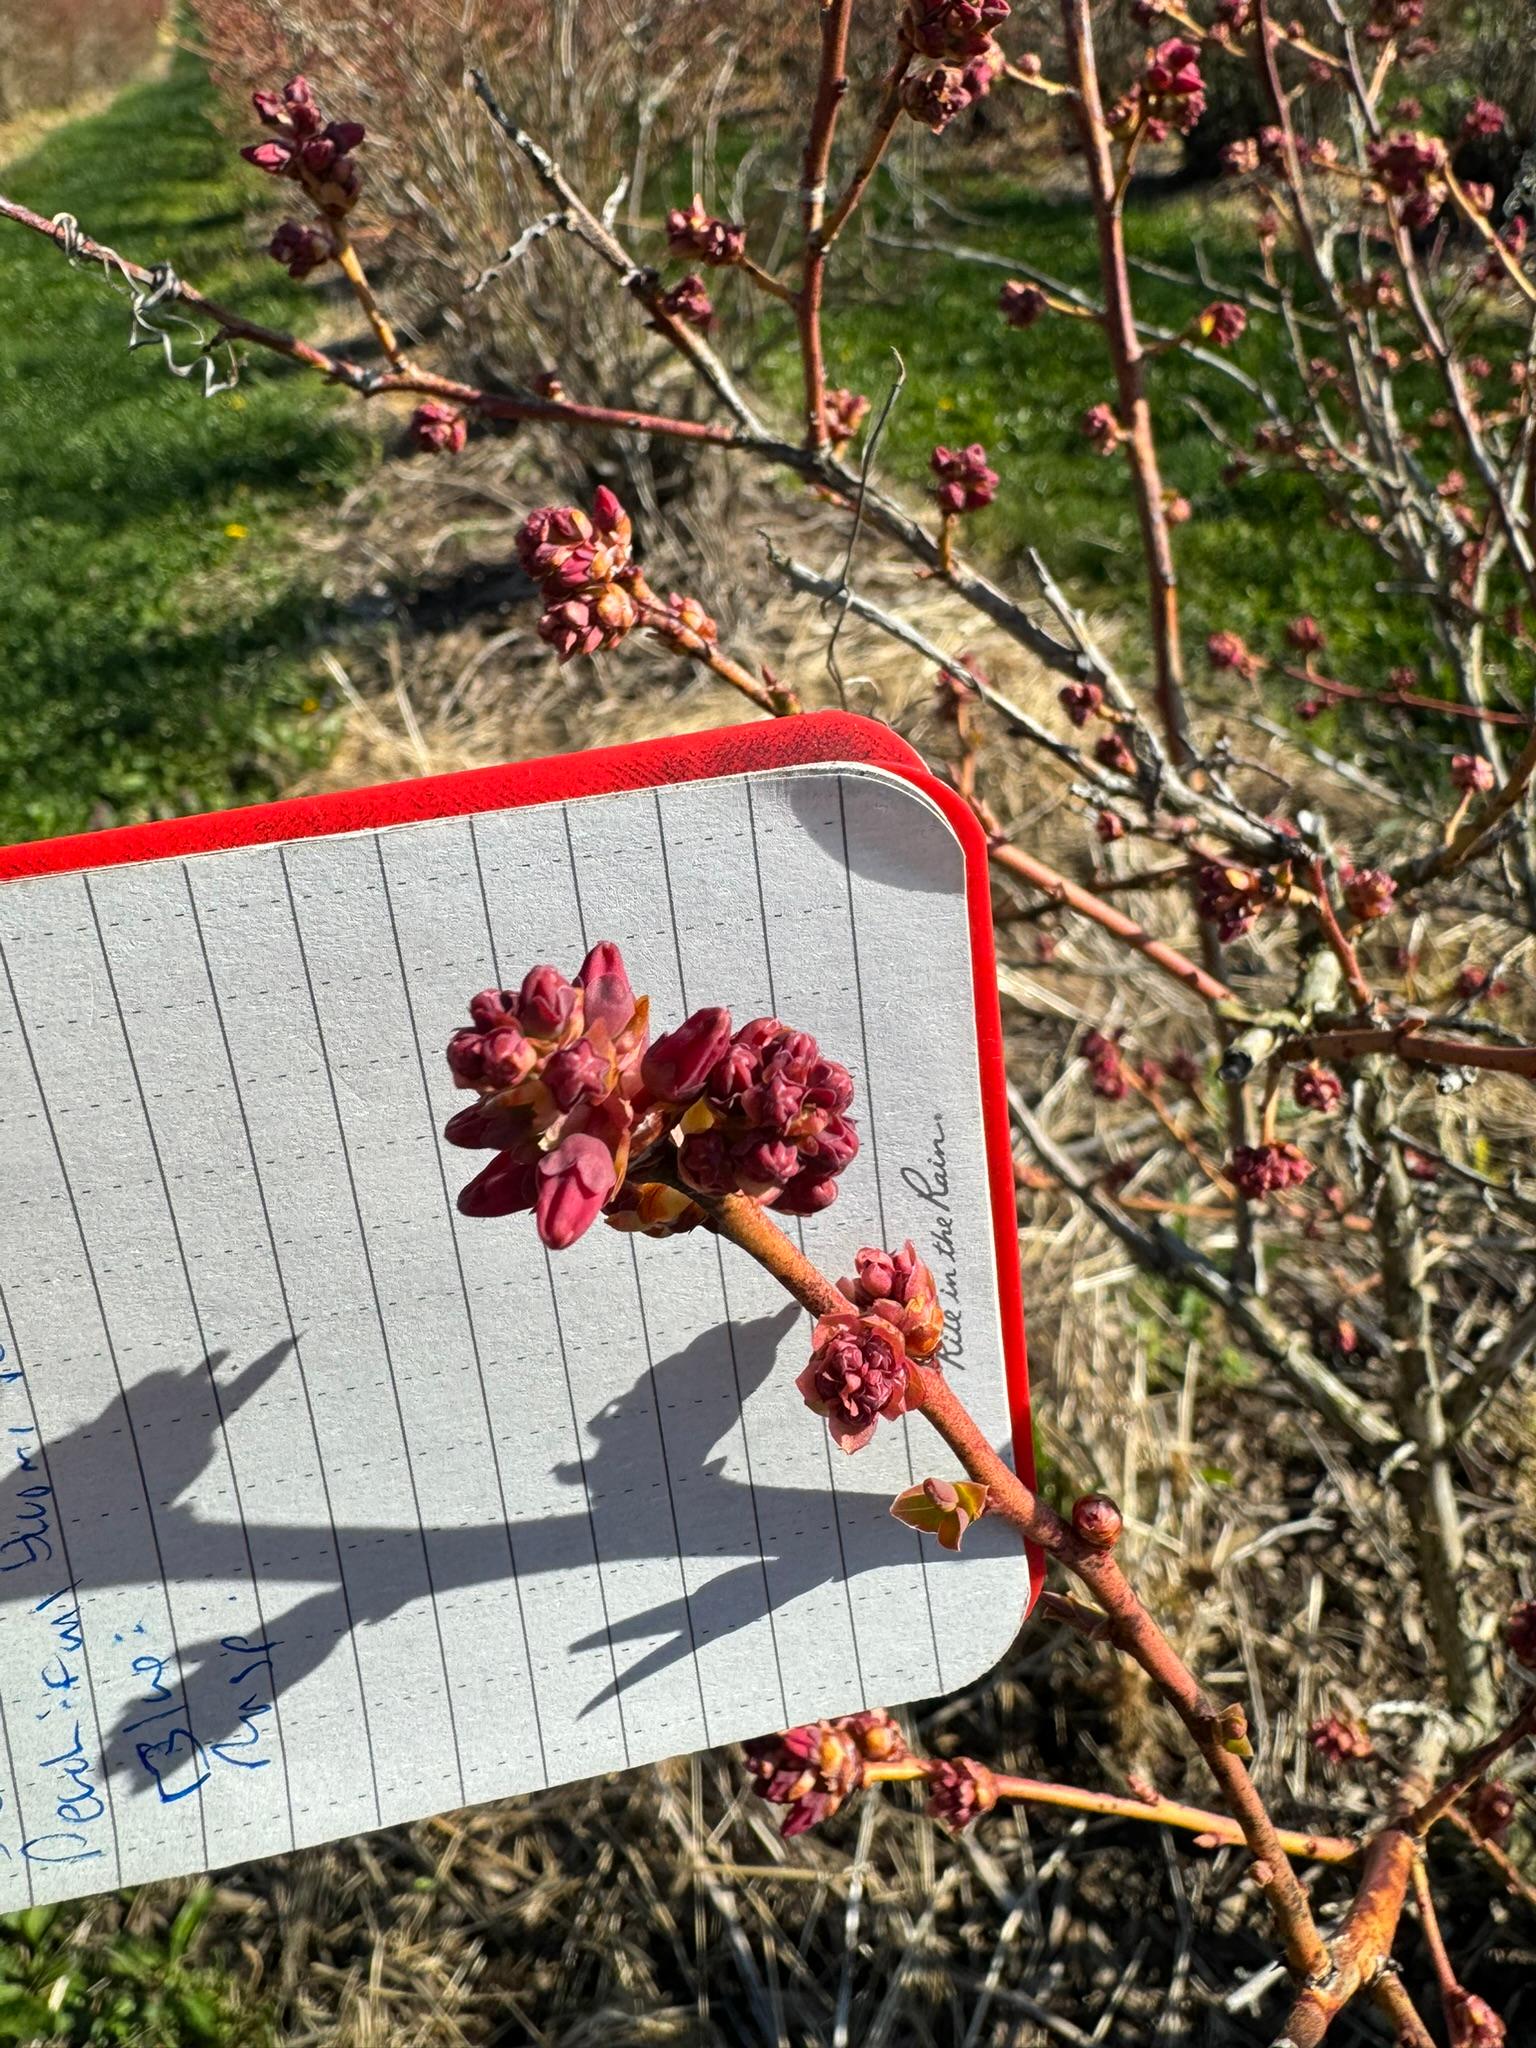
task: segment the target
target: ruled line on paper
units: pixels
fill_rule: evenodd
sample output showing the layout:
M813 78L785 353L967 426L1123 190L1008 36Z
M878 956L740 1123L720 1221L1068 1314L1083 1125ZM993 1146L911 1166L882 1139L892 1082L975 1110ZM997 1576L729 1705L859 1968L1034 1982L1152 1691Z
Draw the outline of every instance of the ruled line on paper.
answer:
M962 864L943 818L899 779L850 768L779 771L0 885L1 1001L0 1122L11 1145L0 1201L0 1467L0 1619L0 1908L208 1867L833 1713L930 1695L1000 1641L1028 1594L1024 1563L985 1521L968 1536L965 1568L923 1550L887 1509L914 1469L911 1439L886 1427L857 1459L838 1456L794 1389L810 1326L757 1268L705 1231L659 1243L598 1230L583 1248L551 1257L524 1218L464 1221L453 1197L480 1161L441 1140L453 1094L436 1057L474 988L548 958L570 973L590 939L616 938L661 1031L700 1001L729 1001L737 1022L781 1009L856 1070L863 1144L837 1207L794 1225L810 1255L836 1273L864 1239L916 1237L966 1311L965 1396L997 1442L1008 1431L989 1209L981 1153ZM43 1742L25 1696L50 1632L65 1645L53 1673L71 1706L68 1744ZM22 1506L51 1508L52 1560L16 1549ZM80 1834L75 1862L25 1850L62 1833ZM936 1127L950 1163L940 1192L925 1150ZM176 1729L156 1772L134 1749ZM271 1691L227 1694L231 1668Z

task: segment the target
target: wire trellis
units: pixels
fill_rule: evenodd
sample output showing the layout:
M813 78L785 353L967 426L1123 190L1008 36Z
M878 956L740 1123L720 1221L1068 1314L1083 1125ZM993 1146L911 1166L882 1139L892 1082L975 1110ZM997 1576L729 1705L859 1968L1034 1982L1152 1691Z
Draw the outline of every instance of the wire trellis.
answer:
M52 225L59 231L65 258L76 268L99 263L104 281L112 291L126 291L131 307L129 350L159 346L168 372L180 379L191 379L202 370L202 394L207 400L235 388L239 376L238 363L232 343L222 344L228 372L220 377L216 358L220 347L217 336L207 339L196 321L166 310L181 292L181 283L169 262L152 266L147 284L137 280L117 251L95 243L87 248L76 218L65 211L52 216ZM198 355L190 360L179 360L175 349L180 336L171 330L185 330L198 338Z

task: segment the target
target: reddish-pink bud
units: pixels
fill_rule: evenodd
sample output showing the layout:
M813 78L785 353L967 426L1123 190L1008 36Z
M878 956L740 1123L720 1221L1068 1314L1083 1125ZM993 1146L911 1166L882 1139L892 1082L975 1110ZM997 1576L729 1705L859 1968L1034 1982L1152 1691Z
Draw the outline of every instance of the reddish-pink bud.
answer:
M1313 1061L1298 1069L1293 1085L1293 1094L1298 1107L1325 1112L1332 1110L1343 1096L1344 1088L1339 1076L1321 1063Z
M1075 682L1064 685L1058 693L1058 700L1074 727L1081 728L1099 712L1104 702L1104 692L1099 685L1088 682Z
M1254 1147L1240 1145L1234 1149L1226 1171L1241 1195L1250 1200L1259 1200L1270 1194L1304 1184L1314 1169L1297 1146L1286 1142L1272 1142Z
M1492 789L1497 778L1491 762L1479 755L1457 754L1451 758L1450 777L1453 787L1465 793L1481 793Z
M695 1012L673 1031L662 1036L648 1050L642 1064L642 1078L652 1093L663 1100L683 1103L692 1102L702 1094L710 1074L730 1045L732 1023L729 1011L722 1008L707 1008Z
M522 1027L530 1036L547 1039L559 1037L581 1011L582 991L551 965L542 964L532 967L525 976L517 997L517 1016Z
M274 233L268 244L268 253L297 280L303 280L334 256L334 248L330 236L320 228L285 219Z
M1358 922L1374 921L1387 916L1392 908L1397 886L1395 880L1383 870L1349 868L1342 875L1343 894L1351 916Z
M1045 292L1037 285L1017 280L1010 280L1001 287L998 302L999 310L1008 326L1021 330L1031 327L1049 311L1049 301Z
M482 1084L495 1089L513 1088L526 1077L537 1063L538 1051L515 1026L505 1026L486 1034L482 1041Z
M862 1740L852 1724L861 1716L838 1721L821 1721L751 1741L742 1746L757 1797L787 1808L781 1832L789 1839L831 1817L864 1781Z
M788 1183L773 1206L778 1215L812 1216L819 1213L836 1202L839 1190L837 1175L816 1164L805 1168Z
M244 147L239 151L243 158L269 175L283 175L289 172L295 161L295 144L288 139L275 139Z
M467 419L460 410L434 401L426 401L416 407L410 419L409 430L414 444L424 452L457 453L464 447L467 437Z
M1315 1752L1333 1762L1365 1761L1375 1756L1374 1747L1368 1732L1361 1723L1336 1716L1329 1716L1313 1722L1308 1732L1310 1743Z
M570 1111L583 1102L598 1102L610 1092L614 1079L614 1065L611 1057L600 1052L591 1039L584 1037L551 1055L545 1065L542 1077L560 1111Z
M906 1411L912 1400L913 1378L901 1333L884 1318L850 1312L823 1316L816 1326L816 1342L810 1360L797 1379L798 1389L813 1412L826 1417L831 1436L840 1449L851 1454L869 1442L880 1418L895 1419Z
M1513 1787L1504 1780L1487 1780L1476 1788L1467 1801L1468 1817L1479 1835L1498 1842L1506 1835L1513 1821L1516 1809L1516 1795Z
M1078 1538L1095 1549L1105 1551L1113 1549L1123 1532L1123 1517L1116 1503L1104 1494L1090 1494L1077 1499L1072 1510L1072 1527Z
M636 1006L635 995L618 945L610 940L596 944L589 952L574 978L583 991L584 1020L588 1029L601 1022L615 1040L633 1016Z
M536 1163L501 1152L459 1192L456 1208L467 1217L488 1218L526 1211L534 1207L538 1191Z
M1247 314L1243 307L1231 301L1216 301L1207 306L1199 316L1197 324L1199 332L1220 347L1230 346L1240 339L1247 326Z
M927 1813L956 1832L961 1831L992 1809L997 1804L998 1790L995 1776L986 1766L967 1758L935 1762L929 1769Z
M537 1173L536 1221L540 1239L552 1250L566 1249L587 1231L616 1187L613 1154L596 1138L584 1133L572 1133L538 1162Z

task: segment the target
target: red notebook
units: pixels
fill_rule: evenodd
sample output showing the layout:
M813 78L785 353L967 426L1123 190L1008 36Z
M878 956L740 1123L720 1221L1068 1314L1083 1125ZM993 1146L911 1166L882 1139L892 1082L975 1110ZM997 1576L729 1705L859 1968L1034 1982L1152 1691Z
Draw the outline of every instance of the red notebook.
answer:
M844 1457L795 1391L810 1323L750 1259L704 1230L658 1241L597 1227L568 1251L546 1253L528 1218L466 1219L454 1197L484 1158L444 1144L443 1123L462 1104L442 1055L472 993L616 940L660 1031L703 1004L791 1021L852 1070L861 1147L832 1206L795 1224L808 1255L835 1276L860 1246L912 1239L937 1276L948 1315L944 1367L989 1435L1030 1475L1025 1356L985 847L972 818L886 727L821 715L9 849L0 853L0 1452L0 1910L224 1864L836 1714L943 1693L976 1678L1007 1648L1032 1595L1032 1564L1006 1529L983 1519L958 1560L889 1516L893 1494L954 1461L918 1417L882 1425L866 1449Z

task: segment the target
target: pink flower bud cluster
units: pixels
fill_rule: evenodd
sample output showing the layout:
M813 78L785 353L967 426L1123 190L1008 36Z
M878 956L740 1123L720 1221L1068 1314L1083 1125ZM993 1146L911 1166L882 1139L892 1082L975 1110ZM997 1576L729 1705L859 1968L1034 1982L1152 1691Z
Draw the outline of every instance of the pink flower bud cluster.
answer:
M1202 117L1206 102L1205 83L1200 70L1200 51L1197 45L1177 36L1166 40L1147 53L1145 74L1129 98L1135 103L1130 112L1144 111L1146 129L1153 140L1163 140L1171 128L1187 135Z
M956 1832L960 1832L994 1808L999 1795L995 1776L986 1766L967 1758L937 1761L929 1768L927 1814Z
M1096 453L1107 456L1113 452L1123 438L1120 424L1112 408L1102 403L1088 409L1082 417L1081 429Z
M1213 670L1235 672L1247 680L1252 680L1263 668L1262 660L1251 652L1238 634L1223 629L1208 636L1206 651L1208 662Z
M592 948L573 981L551 966L532 967L517 990L489 989L472 998L471 1024L453 1034L446 1053L456 1085L475 1090L480 1099L450 1119L445 1134L450 1143L469 1149L492 1149L497 1156L459 1192L458 1207L469 1216L495 1216L533 1210L540 1238L552 1249L565 1249L585 1233L622 1185L636 1131L641 1062L646 1044L648 1004L634 995L618 946L606 942Z
M1199 316L1197 324L1201 334L1220 347L1228 347L1240 339L1247 326L1247 314L1243 307L1231 301L1216 301L1207 306Z
M987 94L1006 64L993 35L993 30L1010 16L1009 0L909 0L901 30L906 47L918 58L941 60L930 68L918 68L905 77L899 90L902 107L914 120L937 133Z
M1477 97L1463 119L1461 134L1466 138L1496 138L1504 132L1507 124L1507 115L1502 106L1483 97Z
M1049 309L1049 302L1044 291L1037 285L1018 280L1010 280L1001 287L998 302L999 311L1008 325L1016 329L1026 329L1034 325Z
M900 1328L878 1313L863 1314L854 1308L819 1318L811 1357L795 1383L810 1410L826 1418L831 1438L840 1450L851 1454L870 1442L880 1419L897 1419L918 1399L917 1377Z
M1265 126L1255 136L1236 139L1222 147L1219 162L1224 173L1231 176L1251 175L1261 168L1284 169L1284 135L1278 127ZM1264 231L1271 237L1275 231L1276 224Z
M910 0L903 29L905 39L916 54L960 63L985 52L991 45L993 32L1010 16L1009 0Z
M938 479L935 499L942 513L948 516L981 509L993 501L999 484L998 473L987 465L985 448L978 442L957 451L942 445L935 446L930 457L930 468Z
M1064 684L1058 693L1058 701L1074 727L1081 729L1100 712L1104 703L1104 692L1100 685L1086 682Z
M1516 1796L1512 1786L1503 1780L1487 1780L1478 1787L1467 1802L1468 1817L1479 1835L1498 1842L1508 1833L1516 1812Z
M1233 1184L1247 1200L1256 1200L1303 1184L1311 1177L1312 1167L1298 1147L1287 1142L1275 1141L1257 1146L1235 1147L1226 1171Z
M836 1199L838 1178L858 1153L858 1133L847 1115L854 1087L847 1068L823 1055L815 1039L772 1018L754 1019L733 1034L727 1010L702 1010L654 1047L645 1069L646 1084L658 1099L690 1106L677 1164L684 1184L708 1195L745 1193L785 1214L812 1215Z
M1122 776L1134 776L1137 771L1136 756L1121 731L1116 727L1099 735L1094 747L1094 757L1101 765Z
M334 257L335 251L331 235L323 228L287 219L281 223L268 242L268 254L296 280L303 280Z
M1122 1100L1128 1093L1131 1085L1121 1048L1117 1039L1094 1028L1086 1032L1080 1047L1089 1064L1091 1090L1099 1098L1112 1101Z
M1287 642L1297 651L1308 654L1320 651L1325 644L1325 636L1317 620L1309 615L1304 615L1290 621L1285 629Z
M1395 880L1382 869L1359 868L1344 860L1340 865L1340 876L1345 902L1352 917L1360 924L1385 918L1392 909L1397 887Z
M695 195L689 208L671 208L666 217L666 231L669 249L674 256L696 258L707 267L726 267L740 263L745 253L746 231L744 226L729 223L704 211L702 197Z
M1376 1754L1370 1735L1361 1723L1336 1716L1329 1716L1313 1722L1308 1731L1309 1742L1316 1753L1332 1762L1366 1761Z
M499 1215L533 1208L541 1236L553 1248L566 1248L604 1212L615 1227L663 1235L697 1226L705 1214L688 1192L747 1195L784 1213L809 1214L835 1201L838 1177L858 1152L857 1132L847 1116L854 1087L846 1068L823 1056L814 1038L771 1019L758 1019L733 1034L729 1011L703 1009L648 1046L648 1002L635 997L618 947L608 942L594 947L573 981L548 965L532 969L518 990L486 990L470 1003L471 1024L453 1035L446 1052L453 1079L480 1099L451 1119L445 1134L456 1145L498 1155L461 1193L458 1204L467 1215ZM920 1357L938 1311L931 1276L908 1248L870 1269L872 1281L889 1280L890 1293L868 1301L876 1325L898 1348L910 1328Z
M1508 2038L1504 2022L1489 2004L1479 1996L1460 1989L1450 1995L1447 2005L1447 2018L1452 2031L1452 2048L1504 2048Z
M1446 192L1439 174L1445 164L1445 149L1439 139L1420 131L1401 130L1367 149L1371 171L1387 193L1403 199L1402 217L1407 225L1415 229L1428 226L1438 214Z
M1301 1067L1296 1074L1293 1086L1293 1096L1298 1107L1326 1113L1331 1111L1342 1098L1344 1091L1343 1083L1335 1071L1313 1060Z
M1465 793L1483 793L1492 789L1496 780L1494 768L1485 757L1467 754L1455 754L1450 765L1450 780L1454 788Z
M1248 932L1278 889L1273 878L1253 869L1212 861L1202 863L1196 874L1196 894L1199 913L1203 920L1216 925L1220 942L1226 946Z
M459 409L434 401L426 401L416 407L409 422L409 431L414 445L423 452L438 453L458 453L465 445L467 437L467 418Z
M880 1318L901 1332L907 1358L924 1362L937 1354L943 1338L944 1316L933 1275L909 1240L895 1253L876 1248L862 1248L854 1254L855 1273L841 1278L837 1287L861 1315Z
M780 1832L789 1839L832 1817L864 1782L866 1763L900 1762L908 1754L900 1730L890 1715L878 1708L857 1714L803 1725L743 1744L748 1771L758 1798L788 1808Z
M243 148L240 155L267 174L296 179L319 211L332 219L342 219L354 208L361 191L361 178L353 153L367 136L363 124L353 121L326 121L305 78L296 75L279 93L257 91L252 102L263 126L274 131L270 139Z
M716 317L713 302L702 280L697 273L690 273L661 295L660 305L664 313L699 332L708 332Z
M574 506L546 507L532 513L519 531L515 545L523 569L541 586L545 607L538 625L539 636L554 648L561 662L617 646L640 621L641 607L651 602L651 593L631 555L632 526L615 493L604 486L598 488L590 517Z
M835 453L839 453L856 435L870 410L869 399L844 387L826 390L823 400L823 417L829 438Z

